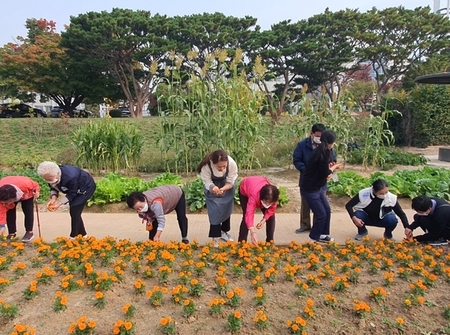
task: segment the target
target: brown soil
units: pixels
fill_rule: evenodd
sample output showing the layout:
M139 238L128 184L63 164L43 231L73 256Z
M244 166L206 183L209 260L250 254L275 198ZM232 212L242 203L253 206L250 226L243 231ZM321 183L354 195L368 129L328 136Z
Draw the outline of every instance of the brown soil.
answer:
M44 255L45 245L27 245L23 251L21 242L1 245L3 255L7 255L9 264L0 271L0 278L11 281L1 293L0 318L1 334L13 334L13 327L18 324L29 325L40 335L66 334L71 324L83 315L96 322L95 334L111 334L115 321L126 319L121 308L129 302L136 308L136 315L130 318L139 334L163 334L159 324L161 318L170 316L176 323L176 334L182 335L222 333L227 335L227 317L237 311L241 312L243 325L238 334L291 334L285 322L301 317L306 320L306 331L310 334L376 334L450 334L450 326L443 314L450 302L447 290L450 272L449 248L437 249L373 241L362 244L349 243L344 246L330 245L292 244L288 247L251 248L234 244L222 246L218 249L192 245L186 248L177 244L133 243L92 239L71 241L61 240L48 248L48 255ZM181 300L190 299L195 302L195 314L190 317L185 316L182 305L172 302L172 292L180 283L180 273L184 270L190 280L195 278L204 287L201 296L192 296L187 293ZM116 274L122 264L124 271L119 280L108 289L102 289L106 303L103 309L94 306L96 290L83 273L86 264L91 264L95 272L110 278ZM220 276L226 278L228 292L239 288L243 290L241 305L234 307L226 303L221 314L214 316L209 314L209 303L215 298L228 299L226 295L220 296L215 279ZM53 310L55 293L62 290L62 283L68 274L74 274L73 281L80 280L83 285L79 290L62 292L67 299L67 310L58 313ZM46 267L57 270L48 284L37 283L38 296L28 301L23 293ZM254 299L256 292L252 270L259 275L268 299L261 305L257 305ZM160 306L152 306L145 292L156 288L166 289ZM271 325L265 330L258 330L253 319L257 311L264 311ZM168 256L173 256L172 272L165 281L157 277ZM367 303L371 308L363 318L356 315L354 298ZM20 309L14 317L1 316L8 304L13 304ZM341 291L333 289L337 277L346 278L349 287ZM410 285L420 282L425 282L424 301L420 302L421 293L413 291ZM377 302L371 298L371 292L380 287L387 293ZM144 294L136 294L135 284L139 279L145 284ZM285 271L290 266L297 266L292 281L286 278ZM20 262L26 265L23 275L19 275L14 269ZM389 286L384 285L386 273L392 273L394 280ZM336 300L334 306L326 306L327 294L331 294ZM401 268L411 272L409 280L400 278ZM309 300L313 303L311 317L304 314ZM298 291L297 281L308 284L303 294ZM202 261L206 267L202 275L194 271ZM150 278L144 275L147 264L153 274ZM39 257L42 264L33 268L32 261ZM405 298L413 301L410 308L405 308ZM352 274L360 273L358 281L351 281ZM268 280L269 270L276 270L272 280ZM397 325L397 317L405 320L404 326ZM102 264L109 253L112 262ZM156 255L156 262L150 263L150 255ZM243 272L237 276L237 267ZM137 257L139 268L135 267ZM193 265L187 265L190 258Z

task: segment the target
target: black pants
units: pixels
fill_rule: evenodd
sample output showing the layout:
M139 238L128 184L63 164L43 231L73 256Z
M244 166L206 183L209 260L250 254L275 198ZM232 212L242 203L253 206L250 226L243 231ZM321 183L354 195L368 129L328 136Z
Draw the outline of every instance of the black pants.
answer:
M230 231L231 227L231 221L229 216L227 219L220 224L218 225L210 225L209 236L209 237L214 238L221 237L222 233L223 232L221 231L226 232Z
M188 233L188 220L186 214L186 203L184 191L182 191L182 195L175 208L175 211L177 215L177 219L182 238L186 238ZM151 231L149 231L149 239L152 240L156 234L157 230L157 223L155 223Z
M82 217L81 216L83 210L86 204L86 202L81 204L73 206L70 206L70 210L69 211L71 218L71 230L70 237L75 237L79 235L85 236L87 234Z
M239 197L242 210L242 215L243 215L240 226L239 235L238 241L247 241L248 233L248 228L245 222L245 217L247 209L248 197L242 195L239 190ZM275 212L274 215L269 218L266 222L266 242L273 242L274 238L275 224ZM266 210L265 208L261 208L263 215L265 214Z
M24 200L20 201L21 203L22 210L24 214L24 225L26 231L33 231L34 219L33 204L34 206L34 198L30 198L32 199ZM16 219L16 210L17 204L16 202L14 208L7 211L7 220L8 234L14 234L17 232Z

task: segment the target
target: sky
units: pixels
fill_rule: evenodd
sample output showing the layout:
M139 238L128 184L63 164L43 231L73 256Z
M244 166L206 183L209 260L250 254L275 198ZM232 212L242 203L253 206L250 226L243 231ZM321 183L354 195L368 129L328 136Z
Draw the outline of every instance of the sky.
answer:
M348 8L357 9L362 13L374 7L381 9L402 6L409 9L429 6L433 8L434 0L297 0L224 0L220 1L214 0L173 0L169 1L159 0L36 0L3 0L1 4L0 19L1 24L0 35L0 46L10 42L15 42L17 36L26 36L25 21L30 18L54 20L58 31L64 30L64 26L70 24L70 17L92 11L97 12L105 11L109 12L114 8L126 8L134 10L147 10L154 14L158 13L170 16L179 16L195 14L219 12L229 16L242 17L249 15L258 19L257 23L264 30L270 29L271 25L288 19L295 22L324 12L327 7L333 12ZM441 8L447 4L447 0L440 0Z

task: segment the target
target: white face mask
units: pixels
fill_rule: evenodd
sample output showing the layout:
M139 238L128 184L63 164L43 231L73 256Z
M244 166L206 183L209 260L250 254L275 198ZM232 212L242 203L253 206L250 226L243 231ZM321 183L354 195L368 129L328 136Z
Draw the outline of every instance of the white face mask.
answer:
M380 199L385 199L386 197L386 195L384 194L380 194L382 195L375 195Z
M320 144L321 142L320 137L313 137L313 142L316 144Z
M271 207L272 204L267 204L269 205L265 204L262 200L261 202L262 206L267 209L270 207Z
M148 210L148 203L146 203L143 208L142 208L140 212L143 213L147 212Z

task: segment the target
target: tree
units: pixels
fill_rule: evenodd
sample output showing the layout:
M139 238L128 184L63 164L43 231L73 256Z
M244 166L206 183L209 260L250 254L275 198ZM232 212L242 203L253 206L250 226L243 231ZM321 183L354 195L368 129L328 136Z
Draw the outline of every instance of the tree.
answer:
M361 18L361 13L357 10L347 9L336 12L332 12L327 8L324 13L312 16L302 24L302 28L298 33L299 48L304 67L309 70L301 75L297 82L302 83L307 82L322 83L331 101L336 100L341 94L342 89L345 82L345 74L352 70L357 71L359 67L355 59L355 49L357 42L354 37L356 33L356 27Z
M343 82L345 86L344 95L350 98L357 103L362 111L365 111L368 105L372 105L375 100L375 83L372 78L370 73L372 68L370 63L362 63L358 65L358 68L352 69L346 72L343 79Z
M69 50L69 55L75 60L84 60L101 65L105 73L114 78L119 85L129 103L130 110L132 117L142 117L142 111L145 104L151 99L153 91L162 78L157 74L163 65L162 61L169 51L178 49L176 43L167 37L175 27L173 25L173 19L159 15L151 16L148 11L114 8L110 13L105 11L99 12L90 12L73 17L67 30L63 32L61 44Z
M294 80L299 76L300 72L297 64L300 57L300 51L296 44L297 40L296 35L292 32L296 30L290 20L286 20L276 24L272 25L270 30L260 32L256 30L246 46L252 65L256 64L259 56L260 62L267 66L267 72L265 76L256 82L262 91L266 93L269 102L271 115L275 120L284 110L289 92L293 90L296 85ZM282 83L276 83L272 88L271 84L278 81ZM278 94L273 93L278 90Z
M25 22L29 32L26 38L19 37L20 44L9 43L1 49L1 76L15 83L22 91L40 93L43 99L49 97L72 116L75 108L87 97L94 101L103 101L109 81L91 65L84 62L73 62L59 45L61 37L55 30L56 25L53 21L29 19Z
M259 30L259 26L256 26L257 19L249 16L243 18L239 18L222 14L217 12L212 14L210 13L197 14L173 18L177 27L168 37L178 42L177 43L181 49L175 50L180 53L187 53L187 58L183 60L183 65L188 68L191 73L193 69L197 76L201 77L210 73L218 73L224 75L231 75L228 71L231 62L241 60L235 60L236 50L240 50L251 37L253 33L252 28ZM213 80L216 78L207 78ZM214 70L211 72L206 70Z
M306 84L310 92L323 85L330 99L335 99L335 92L339 95L342 88L343 73L356 66L354 59L354 48L356 43L353 38L355 24L359 19L360 15L357 10L347 10L334 13L327 10L322 14L316 15L307 20L302 20L293 24L286 20L272 26L270 30L255 34L250 49L251 58L255 59L256 55L261 55L263 61L272 77L281 82L275 86L275 91L278 98L277 115L282 112L289 96L298 88ZM268 86L267 82L263 82L266 91L274 107L275 103ZM267 76L266 80L271 77Z
M419 7L412 10L401 7L378 10L374 8L363 15L363 19L358 22L358 32L355 38L360 42L357 49L356 57L362 62L369 61L372 65L377 86L377 99L380 100L381 94L387 87L398 82L405 73L418 62L422 61L443 50L447 49L449 45L450 22L447 18L432 12L429 7Z

